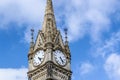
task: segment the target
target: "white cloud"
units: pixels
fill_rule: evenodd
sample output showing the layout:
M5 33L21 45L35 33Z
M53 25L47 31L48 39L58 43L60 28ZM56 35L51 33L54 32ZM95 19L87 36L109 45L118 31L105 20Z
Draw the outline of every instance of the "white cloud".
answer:
M94 48L92 52L93 52L95 56L99 56L99 55L103 57L104 59L108 54L112 53L119 52L120 42L120 31L117 32L112 34L111 37L106 40L105 39L105 43L103 40L103 43Z
M29 71L25 68L16 69L10 68L3 68L5 69L0 69L0 80L27 80L27 71Z
M41 17L45 14L43 14L44 12L45 0L0 0L0 28L4 28L8 27L9 24L14 22L15 23L19 25L17 26L23 26L21 25L26 24L32 25L35 24L33 25L38 24L36 25L40 24L40 20L42 23L41 19L42 19Z
M107 58L105 63L104 68L110 79L111 80L120 80L120 55L118 54L112 53L114 54L112 54Z
M103 39L102 43L94 44L91 46L93 47L91 53L93 54L96 64L97 62L97 67L102 67L100 68L104 75L104 72L105 74L106 72L108 76L105 76L105 77L110 79L108 80L120 80L120 55L115 53L119 53L120 51L120 31L118 30L117 32L111 33L111 35L104 40ZM103 63L104 65L104 70L106 71L103 71ZM100 72L99 74L101 74Z
M101 36L102 33L109 30L110 28L111 21L110 17L107 17L111 14L115 12L113 11L117 11L115 10L118 9L116 4L118 3L118 0L71 0L73 1L66 0L64 4L65 5L61 4L63 5L65 9L64 8L62 13L57 13L60 14L64 14L65 18L65 20L64 18L66 24L64 25L68 27L70 31L69 30L70 36L70 40L78 40L78 39L83 37L87 34L91 36L92 41L94 41L95 42L100 40ZM70 3L69 4L69 5L66 4ZM62 16L64 15L59 15ZM61 20L62 22L62 19Z
M110 20L109 15L113 13L118 9L119 1L117 0L70 0L61 0L59 1L53 0L57 21L58 26L63 27L68 27L69 31L69 37L70 41L75 41L85 36L85 35L89 35L94 42L99 41L102 33L109 30L110 28L111 18ZM31 34L27 32L30 27L34 27L37 29L39 29L35 27L38 27L43 21L43 17L44 13L45 5L46 0L0 0L0 28L7 28L10 23L17 23L19 27L20 26L23 26L23 24L28 24L27 30L25 32L25 39L27 39L26 41L30 41L26 37L26 35ZM63 21L64 23L64 24L62 23ZM61 25L62 24L64 25Z
M27 27L24 33L24 38L22 41L23 43L23 40L25 40L24 41L29 43L30 41L30 29L33 28L35 29L35 34L37 34L40 25L43 21L43 17L45 9L45 2L47 1L43 0L0 0L0 29L6 29L10 27L14 28L11 26L9 26L10 24L15 23L18 25L14 27L17 27L15 28L23 27ZM27 26L24 25L28 24L27 25Z
M94 66L92 64L88 63L83 63L82 65L81 63L80 70L80 75L85 75L90 73L94 70Z

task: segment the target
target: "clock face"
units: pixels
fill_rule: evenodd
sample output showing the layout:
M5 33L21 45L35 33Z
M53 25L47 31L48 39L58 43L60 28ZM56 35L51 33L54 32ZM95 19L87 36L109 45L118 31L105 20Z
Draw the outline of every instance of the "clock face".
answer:
M56 50L54 53L54 56L57 63L63 66L65 65L67 61L66 62L66 57L65 56L60 50Z
M44 58L44 51L42 50L40 50L37 52L36 53L34 56L33 61L33 65L36 66L40 65L42 62Z

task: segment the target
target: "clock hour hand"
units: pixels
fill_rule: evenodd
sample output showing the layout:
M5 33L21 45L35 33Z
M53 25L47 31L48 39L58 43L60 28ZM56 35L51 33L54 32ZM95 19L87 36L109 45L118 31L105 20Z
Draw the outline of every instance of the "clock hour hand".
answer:
M39 57L38 58L41 62L41 58Z

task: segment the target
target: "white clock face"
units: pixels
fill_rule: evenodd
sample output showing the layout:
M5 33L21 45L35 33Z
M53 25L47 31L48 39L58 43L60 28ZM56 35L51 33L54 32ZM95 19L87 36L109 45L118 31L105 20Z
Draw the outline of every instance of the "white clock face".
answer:
M59 64L63 66L65 65L67 61L66 62L66 57L65 56L60 50L56 50L54 53L55 59L57 62Z
M42 50L40 50L37 52L36 53L34 56L33 61L33 65L36 66L40 65L42 62L44 58L44 51Z

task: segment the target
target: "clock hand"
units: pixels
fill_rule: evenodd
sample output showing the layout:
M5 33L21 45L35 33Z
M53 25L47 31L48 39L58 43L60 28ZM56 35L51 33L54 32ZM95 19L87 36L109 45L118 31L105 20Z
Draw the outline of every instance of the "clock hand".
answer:
M60 56L60 60L62 61L63 64L64 62Z
M41 58L39 57L38 58L41 62Z

